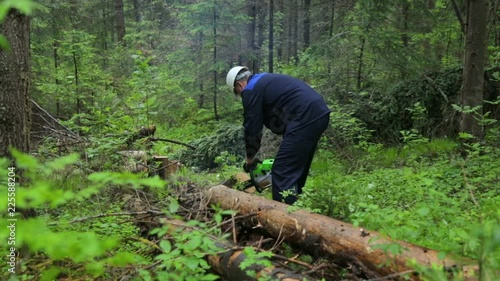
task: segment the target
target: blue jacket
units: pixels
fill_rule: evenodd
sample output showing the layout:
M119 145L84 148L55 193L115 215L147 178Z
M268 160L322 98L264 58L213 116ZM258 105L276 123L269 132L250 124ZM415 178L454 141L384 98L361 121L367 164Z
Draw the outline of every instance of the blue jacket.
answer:
M253 158L261 147L262 130L264 125L273 132L281 135L305 127L325 115L329 114L330 111L321 95L301 80L286 75L266 73L261 73L250 76L247 84L242 93L242 99L244 110L244 125L246 152L247 157Z

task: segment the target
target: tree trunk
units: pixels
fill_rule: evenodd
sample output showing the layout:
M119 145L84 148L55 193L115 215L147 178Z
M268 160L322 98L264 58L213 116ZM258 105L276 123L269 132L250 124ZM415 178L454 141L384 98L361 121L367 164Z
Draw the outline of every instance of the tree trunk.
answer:
M198 66L201 66L203 63L203 49L204 35L202 31L199 31L197 36L196 43L195 42L196 47L195 52L198 54L196 59L197 61ZM197 81L195 81L200 92L198 100L198 106L201 110L205 105L205 98L204 83L205 79L197 79ZM197 77L203 77L203 74L204 70L200 67L198 67L197 70Z
M57 24L56 26L56 21L55 17L52 17L52 22L51 20L52 28L53 40L52 44L53 50L54 68L55 80L56 87L59 88L60 81L58 77L59 77L59 57L58 52L60 43L59 42ZM55 95L56 109L56 115L59 119L61 115L60 101L60 97L58 91ZM55 13L55 9L51 9L52 13ZM50 4L55 5L54 1L53 0Z
M400 64L400 76L402 80L408 79L407 78L408 74L407 73L407 68L408 62L407 64L408 49L410 38L408 34L409 32L408 21L409 23L409 3L405 1L403 1L401 9L402 17L402 23L401 38L403 51L403 55L401 59L402 59L403 63Z
M258 20L257 18L257 25L258 29L257 36L258 36L257 41L257 64L256 69L260 70L262 63L261 50L265 39L264 36L264 30L266 14L267 9L264 8L264 4L262 0L256 0Z
M220 254L208 256L207 259L213 271L214 271L228 280L240 280L242 281L259 280L264 277L269 277L273 280L296 281L304 280L304 276L292 272L286 269L274 265L270 267L265 267L261 265L255 264L244 270L239 267L247 258L242 249L239 248L229 241L219 240L214 237L210 237L213 242L220 248L226 250ZM170 233L179 231L188 232L192 229L188 226L183 221L175 220L160 219L161 223L169 226ZM246 273L246 270L253 270L255 273L255 277L252 277ZM259 260L263 260L260 257Z
M75 47L75 41L73 41L72 52L73 63L74 69L75 86L76 106L76 114L80 114L82 110L82 105L80 97L79 77L78 67L79 61L78 63L78 58ZM77 119L80 120L80 117ZM77 122L78 124L81 122Z
M213 68L214 66L213 75L214 82L213 91L213 98L214 114L214 118L217 122L219 119L217 105L217 84L218 86L217 77L217 72L216 68L217 58L217 12L216 7L214 4L213 11L213 34L214 38L213 55Z
M140 22L141 20L140 11L140 7L139 0L133 0L134 17L136 22Z
M124 9L123 0L115 0L115 24L117 32L117 39L120 44L123 44L123 39L125 35L125 26Z
M283 15L280 19L278 24L280 32L278 34L278 43L276 49L276 53L279 63L283 62L283 45L284 33L283 31L285 27L284 22L284 18L285 12L284 7L284 0L278 0L277 5L277 11Z
M487 40L488 4L488 0L467 0L467 8L465 46L464 58L463 81L461 97L462 106L465 108L474 108L478 107L479 109L473 113L469 113L463 112L461 118L460 127L460 131L468 133L480 139L483 137L483 127L478 121L482 116L484 73L485 65L487 58Z
M329 36L330 38L333 37L335 25L335 6L336 0L332 0L331 3L331 11L329 29ZM332 54L330 59L327 64L328 64L328 74L330 74L332 73L332 69L335 59L335 54Z
M310 45L310 12L311 0L304 0L304 11L303 30L304 50L308 48Z
M242 214L258 213L252 219L253 223L261 227L274 237L279 237L290 243L299 245L306 251L314 251L312 255L327 254L344 261L349 258L358 261L367 268L384 276L414 269L408 263L413 260L421 265L429 267L434 264L443 266L450 269L456 266L461 267L463 263L449 259L440 259L438 252L408 243L389 239L376 232L363 230L341 221L302 210L290 211L288 205L219 185L207 190L207 196L212 204L217 204L224 209L233 209ZM396 255L388 251L381 250L383 246L395 245L402 251ZM464 274L469 274L470 266L464 269Z
M299 17L299 13L298 0L293 0L292 23L292 37L290 38L292 46L291 58L292 57L293 57L296 65L298 62L298 57L297 59L298 51L298 44L299 40L298 36L299 32L298 27Z
M243 42L242 51L242 57L241 61L243 65L247 66L253 73L258 72L258 69L255 68L257 64L256 63L255 37L256 25L256 5L255 1L248 1L246 5L247 15L251 20L246 24L246 28Z
M0 25L0 33L10 42L11 50L6 50L0 49L0 157L11 156L8 150L11 146L22 152L29 152L30 116L29 92L31 75L30 70L30 37L29 18L16 10L11 9L4 20Z
M360 50L358 65L357 70L357 89L361 91L362 81L363 61L364 50L365 44L365 39L364 35L361 39L361 43Z
M286 55L284 59L285 62L288 63L290 62L290 58L292 53L292 38L293 24L292 26L293 18L293 11L292 13L293 7L291 4L285 5L288 12L286 18L286 38L285 42L286 46Z
M269 73L273 73L274 69L273 70L274 62L274 52L273 54L274 48L274 2L275 1L271 0L269 2L269 59L268 63L269 63L268 67L268 71Z

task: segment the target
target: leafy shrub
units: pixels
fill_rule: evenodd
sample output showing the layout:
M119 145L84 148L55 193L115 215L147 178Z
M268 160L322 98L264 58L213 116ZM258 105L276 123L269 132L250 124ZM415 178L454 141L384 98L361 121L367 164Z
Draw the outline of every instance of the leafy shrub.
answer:
M163 191L165 182L156 177L152 178L144 178L128 173L107 172L95 173L88 176L74 165L78 160L78 156L73 154L50 161L41 162L36 158L13 151L16 161L16 168L11 168L22 178L22 184L17 184L15 190L8 190L15 194L16 208L26 210L35 210L38 215L23 219L16 213L14 248L16 253L23 252L15 275L10 275L6 263L2 265L2 280L53 280L58 278L107 280L121 270L127 271L127 275L145 280L213 280L218 277L206 271L209 267L203 257L219 250L209 238L203 224L195 222L189 224L194 230L173 233L169 236L177 243L171 245L168 240L162 240L159 247L144 239L132 239L138 236L139 230L129 221L118 220L113 214L121 213L121 200L116 200L116 194L104 193L110 186L119 191L125 187L136 189L148 187L154 190L159 190L165 203L164 215L173 215L180 205ZM151 264L151 243L156 249L161 249L161 253L154 258L160 262L152 265L153 270L140 269ZM1 241L6 241L10 234L2 230L0 237ZM7 171L7 159L0 159L0 167ZM0 250L2 255L7 256L10 249L5 247ZM0 202L7 207L8 198L3 196ZM2 220L0 226L6 228L10 222ZM7 173L3 173L0 179L5 182ZM153 233L162 236L162 228Z
M437 140L428 142L415 142L406 144L399 148L383 148L382 146L365 144L365 156L358 159L356 164L341 160L331 152L319 151L317 158L314 162L304 193L299 200L299 205L363 227L386 234L395 239L402 240L425 246L450 254L457 254L473 258L479 261L483 260L487 273L499 269L500 248L494 231L500 224L500 214L497 209L500 204L500 193L498 186L500 171L499 151L493 147L471 146L469 153L469 157L465 159L458 154L457 144L447 140Z
M239 164L243 160L244 146L243 129L241 125L225 124L220 126L220 127L214 134L206 136L190 142L190 144L196 147L196 150L186 150L181 152L180 156L178 156L186 165L198 167L201 169L208 169L216 167L216 159L224 153L239 156L235 159Z

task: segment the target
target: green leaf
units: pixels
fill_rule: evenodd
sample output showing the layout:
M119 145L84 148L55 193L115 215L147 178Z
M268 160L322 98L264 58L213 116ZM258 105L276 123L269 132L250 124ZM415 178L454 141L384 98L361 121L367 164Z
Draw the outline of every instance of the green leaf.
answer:
M71 154L57 158L51 162L45 163L44 166L44 171L48 174L49 174L55 171L60 170L71 164L73 164L77 162L79 158L79 156L76 152Z
M178 202L176 200L172 200L169 204L168 206L169 208L169 212L172 214L176 213L178 210L180 206Z
M30 15L35 8L40 7L40 5L39 5L34 2L30 0L5 0L0 3L0 23L7 15L9 10L12 8L16 9L23 13L27 15Z
M49 281L56 280L61 271L62 271L60 267L54 266L52 266L48 269L43 271L42 276L43 277L39 280L42 281Z
M160 247L162 248L165 253L169 253L171 251L172 247L171 243L167 240L162 240L160 243Z
M427 207L423 207L419 209L418 208L418 212L421 216L425 216L429 214L430 213L430 209Z
M439 252L438 255L438 259L440 260L444 260L446 256L446 253L444 252Z
M2 49L7 51L11 50L11 47L6 37L1 34L0 35L0 49Z
M24 153L20 152L16 149L12 149L11 152L14 157L16 160L17 165L21 168L32 169L39 167L39 163L37 159L34 157Z

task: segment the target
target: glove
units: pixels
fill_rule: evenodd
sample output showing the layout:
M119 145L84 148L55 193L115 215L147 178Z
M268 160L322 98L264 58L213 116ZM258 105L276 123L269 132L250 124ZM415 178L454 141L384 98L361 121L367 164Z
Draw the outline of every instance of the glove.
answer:
M257 158L256 157L252 163L253 164L249 164L245 161L243 165L243 168L246 173L249 173L257 168L257 166L259 163L263 163Z

